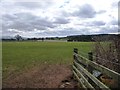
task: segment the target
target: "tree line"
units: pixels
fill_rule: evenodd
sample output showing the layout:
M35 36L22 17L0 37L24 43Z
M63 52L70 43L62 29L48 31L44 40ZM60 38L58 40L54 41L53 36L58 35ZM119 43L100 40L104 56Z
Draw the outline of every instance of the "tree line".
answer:
M109 40L103 39L102 41L105 40L107 41L110 40L114 39L112 38L119 36L115 34L99 34L97 35L79 35L67 36L68 40L68 42L72 42L75 41L73 42L85 41L83 42L95 41L96 38L108 38L108 39Z
M47 40L67 40L69 42L80 42L81 41L86 42L95 41L96 38L105 38L103 37L107 38L105 37L110 38L106 41L113 39L113 38L118 36L119 35L111 34L99 34L97 35L76 35L64 37L48 37L42 38L44 37L39 38L33 37L35 38L23 38L23 37L19 35L15 35L14 38L6 39L3 38L2 41L26 41L24 40L28 41L33 40L33 41L40 40L42 41ZM107 39L102 39L105 40Z
M48 37L42 38L44 37L36 38L38 37L29 38L25 38L19 35L15 35L13 38L9 38L9 39L2 38L2 41L28 41L33 40L31 41L42 40L40 41L49 40L59 40L66 39L66 37Z

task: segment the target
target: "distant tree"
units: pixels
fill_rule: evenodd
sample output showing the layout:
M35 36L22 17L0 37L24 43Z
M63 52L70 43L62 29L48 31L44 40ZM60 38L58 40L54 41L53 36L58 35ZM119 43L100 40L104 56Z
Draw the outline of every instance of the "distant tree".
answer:
M44 38L42 38L42 41L44 41Z
M15 35L15 39L18 41L22 40L22 37L19 35Z

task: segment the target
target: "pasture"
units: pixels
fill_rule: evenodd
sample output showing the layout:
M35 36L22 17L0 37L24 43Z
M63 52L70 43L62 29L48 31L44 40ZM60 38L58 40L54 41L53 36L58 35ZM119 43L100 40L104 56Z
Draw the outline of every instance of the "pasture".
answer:
M15 74L21 71L23 71L27 68L31 68L38 65L48 64L53 65L57 64L66 65L71 65L73 61L73 48L75 47L79 49L79 51L83 52L87 54L92 48L93 44L93 42L41 42L33 41L29 42L25 41L27 42L3 42L2 45L2 55L3 73L3 80L4 80L9 76L12 74Z

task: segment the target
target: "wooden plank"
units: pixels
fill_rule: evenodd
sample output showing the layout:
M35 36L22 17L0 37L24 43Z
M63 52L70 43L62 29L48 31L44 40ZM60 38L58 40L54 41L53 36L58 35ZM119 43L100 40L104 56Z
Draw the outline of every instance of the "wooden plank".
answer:
M106 89L110 90L108 87L101 82L95 77L85 69L79 64L78 63L74 61L75 65L83 72L89 77L92 81L102 89Z
M87 89L83 83L77 75L73 69L73 74L74 74L78 81L82 86L85 90L87 90Z
M87 61L85 62L94 68L109 76L116 80L118 82L119 82L118 79L120 78L120 74L116 72L105 67L101 65L96 63L96 62L91 61L88 59L80 55L77 56L82 57L83 61L81 59L81 62L83 62Z
M101 65L94 62L90 62L90 65L93 66L94 66L94 68L100 71L105 74L106 74L114 79L118 82L120 81L118 79L120 78L120 74L116 72L105 67Z
M73 55L77 57L77 61L80 63L81 63L86 66L88 65L88 61L87 60L83 60L83 57L81 57L77 54L73 53L75 54Z
M77 76L79 76L84 80L85 84L87 87L93 89L91 90L96 90L94 88L87 80L79 71L80 70L76 70L78 69L73 65L73 69L75 69L75 70L79 75Z

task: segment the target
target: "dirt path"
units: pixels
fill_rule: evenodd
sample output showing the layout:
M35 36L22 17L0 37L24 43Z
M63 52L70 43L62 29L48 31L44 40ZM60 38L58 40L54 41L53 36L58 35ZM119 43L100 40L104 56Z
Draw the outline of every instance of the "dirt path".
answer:
M58 65L60 64L54 65L45 65L47 64L44 65L36 66L33 68L26 70L20 74L18 75L9 77L3 81L3 88L77 88L77 82L73 80L71 69L71 67L66 65Z

